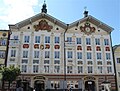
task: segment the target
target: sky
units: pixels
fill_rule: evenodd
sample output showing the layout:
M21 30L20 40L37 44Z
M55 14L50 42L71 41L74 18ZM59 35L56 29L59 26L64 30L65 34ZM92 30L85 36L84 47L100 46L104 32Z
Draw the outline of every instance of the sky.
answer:
M58 19L59 20L63 21L64 23L69 24L82 18L83 18L83 13L85 9L83 8L87 7L88 12L89 10L89 15L90 15L96 18L101 21L115 29L111 32L112 40L112 46L120 44L120 0L46 0L48 14ZM0 0L0 29L9 29L8 25L11 24L15 24L19 22L35 15L39 13L41 13L41 9L44 2L44 0Z

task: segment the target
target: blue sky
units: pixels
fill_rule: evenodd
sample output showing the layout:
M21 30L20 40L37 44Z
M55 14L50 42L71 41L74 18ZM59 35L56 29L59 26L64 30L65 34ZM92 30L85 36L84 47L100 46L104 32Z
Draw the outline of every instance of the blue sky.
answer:
M48 12L47 13L60 20L66 23L71 23L84 17L83 16L84 7L87 7L88 12L89 10L89 15L91 15L101 21L105 23L114 28L114 29L111 35L112 35L112 44L115 45L120 44L120 0L46 0L47 8ZM8 29L8 24L14 24L30 17L41 12L41 10L44 0L0 0L0 29Z

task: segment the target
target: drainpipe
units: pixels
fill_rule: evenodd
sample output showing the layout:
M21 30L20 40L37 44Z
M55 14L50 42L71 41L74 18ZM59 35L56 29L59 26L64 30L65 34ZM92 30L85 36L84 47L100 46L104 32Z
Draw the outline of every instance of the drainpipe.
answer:
M67 27L64 33L64 83L66 82L66 55L65 42L65 35L68 29L69 24L67 24ZM64 91L66 91L65 86L64 87ZM64 84L64 85L65 85L66 84Z
M117 84L117 74L115 62L117 62L115 60L113 47L112 46L112 39L111 34L110 32L110 36L111 46L112 51L113 61L114 70L115 76L114 74L115 79L115 83L116 91L118 91Z

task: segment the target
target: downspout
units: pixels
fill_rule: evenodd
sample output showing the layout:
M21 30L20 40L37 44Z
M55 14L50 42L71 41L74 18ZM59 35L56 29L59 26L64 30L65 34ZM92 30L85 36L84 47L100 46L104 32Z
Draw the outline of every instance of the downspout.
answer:
M115 76L114 74L115 79L115 83L116 91L118 91L117 84L117 75L115 62L114 51L112 45L112 40L111 33L110 31L110 35L111 47L112 51L113 61L114 70Z
M67 27L64 33L64 80L66 83L66 55L65 42L65 35L68 29L69 24L67 24ZM65 89L64 87L65 91L67 90Z

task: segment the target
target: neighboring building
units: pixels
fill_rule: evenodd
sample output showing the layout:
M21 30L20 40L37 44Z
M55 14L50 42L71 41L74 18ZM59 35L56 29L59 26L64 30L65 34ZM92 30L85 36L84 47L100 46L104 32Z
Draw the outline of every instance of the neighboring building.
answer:
M116 70L117 83L117 87L118 91L120 91L120 45L117 45L113 46L114 53L114 57Z
M99 91L103 89L101 84L107 79L110 83L111 87L111 89L115 91L114 67L111 41L112 43L111 37L111 33L113 29L109 26L89 15L88 17L88 11L85 11L85 17L70 24L66 24L59 20L47 14L46 4L44 3L41 13L29 18L14 25L9 25L9 27L12 32L10 36L9 52L8 53L7 66L13 65L15 66L19 66L21 70L21 75L18 80L22 79L21 80L25 83L23 83L24 89L25 90L28 84L32 87L38 89L36 90L45 89L69 89L67 88L77 89L97 91Z
M0 30L0 66L5 66L7 58L7 55L8 53L7 54L8 50L7 52L8 46L8 40L9 30Z

